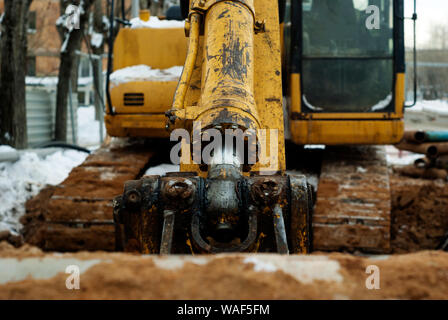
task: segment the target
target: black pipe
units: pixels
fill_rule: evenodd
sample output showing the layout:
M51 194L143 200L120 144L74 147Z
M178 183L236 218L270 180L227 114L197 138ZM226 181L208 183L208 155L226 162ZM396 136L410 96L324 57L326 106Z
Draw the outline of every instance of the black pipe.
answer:
M90 154L92 152L91 151L83 147L77 145L71 144L61 141L50 141L52 142L48 142L40 144L34 147L35 148L46 148L57 147L62 148L71 149L83 152Z
M414 90L414 99L412 104L410 105L405 105L405 108L410 108L416 105L417 101L417 59L416 38L416 22L417 18L416 7L416 0L414 0L414 12L411 19L413 20L413 31L414 35L413 44L413 52L414 76L413 82Z
M110 75L112 72L112 59L114 39L114 0L112 0L110 5L109 28L108 51L107 71L106 78L106 95L108 107L108 113L113 116L114 112L112 106L112 101L110 93Z
M121 3L121 10L122 18L125 22L126 20L125 5L125 0L122 0Z

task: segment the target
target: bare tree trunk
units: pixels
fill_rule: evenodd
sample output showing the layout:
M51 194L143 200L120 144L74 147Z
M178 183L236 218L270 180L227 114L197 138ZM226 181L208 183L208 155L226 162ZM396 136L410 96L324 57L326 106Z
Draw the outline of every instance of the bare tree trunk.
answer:
M93 54L98 55L100 59L93 59L93 73L94 79L95 93L94 97L96 110L95 116L96 120L100 120L100 117L102 117L102 103L101 99L103 95L102 90L102 80L101 82L102 72L101 68L102 64L101 61L104 50L104 40L100 43L102 44L92 46L92 50ZM94 5L93 29L96 34L102 34L104 39L104 32L106 31L103 24L103 16L102 5L101 1L96 1ZM101 97L98 95L101 94Z
M141 9L150 9L151 4L151 0L139 0L140 8Z
M63 43L66 42L61 49L56 102L55 140L66 141L67 137L67 105L69 90L69 81L73 80L73 75L77 72L76 68L78 64L78 57L75 51L80 49L83 31L89 15L88 13L91 6L95 0L83 0L83 9L81 12L79 23L79 29L74 28L70 32L66 29L64 33ZM80 1L78 0L73 0L69 2L74 5L79 5ZM61 0L61 6L67 4L67 1ZM76 89L76 84L73 84L72 88L74 93Z
M25 86L27 43L28 16L29 8L32 0L25 0L21 1L13 0L4 0L5 9L3 21L3 30L1 40L2 59L0 77L0 144L9 144L16 148L27 148L27 143L26 101L25 97L26 93Z

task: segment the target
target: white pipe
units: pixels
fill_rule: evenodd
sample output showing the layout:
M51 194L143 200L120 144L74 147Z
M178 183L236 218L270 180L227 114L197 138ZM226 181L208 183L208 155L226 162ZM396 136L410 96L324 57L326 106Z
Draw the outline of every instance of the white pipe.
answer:
M24 154L28 152L37 154L40 157L44 157L54 153L58 151L65 150L61 148L43 148L41 149L33 149L19 150L4 152L0 152L0 162L14 162L20 159L20 157Z

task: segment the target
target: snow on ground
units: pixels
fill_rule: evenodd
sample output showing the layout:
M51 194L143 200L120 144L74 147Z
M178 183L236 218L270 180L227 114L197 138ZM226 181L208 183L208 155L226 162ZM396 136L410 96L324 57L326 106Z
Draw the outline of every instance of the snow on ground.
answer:
M294 278L300 282L305 284L309 284L317 280L326 281L342 282L345 278L340 273L341 267L338 261L330 259L325 256L297 256L297 259L287 261L289 262L282 261L271 255L259 255L255 256L248 256L242 261L247 264L253 264L255 272L273 272L280 270Z
M407 130L448 130L448 101L438 100L434 100L432 101L418 101L414 107L406 109L404 118L405 120L405 126Z
M91 36L91 46L97 48L98 48L102 45L103 41L103 37L104 38L102 33L93 32Z
M15 151L15 149L8 145L0 145L0 153L3 152L11 152Z
M87 153L71 150L60 151L40 159L35 153L27 152L17 162L0 162L0 231L5 230L9 230L14 233L17 233L21 227L19 219L25 212L24 205L27 200L38 193L46 184L55 185L60 183L66 178L73 167L78 165L83 162L87 155ZM10 146L0 146L0 152L6 152L15 151Z
M69 174L72 168L82 163L87 156L87 153L71 150L62 150L42 158L31 150L21 156L19 160L15 162L0 162L0 231L5 230L9 230L14 233L17 233L21 227L19 220L25 211L24 205L26 201L39 192L46 185L56 185L62 182ZM99 121L95 121L95 110L93 106L88 107L80 107L78 110L78 144L85 147L99 146L100 142L99 133ZM14 152L15 149L6 145L0 145L0 152Z
M50 87L54 87L57 85L58 81L58 77L54 76L42 77L27 76L25 81L27 86L39 86ZM87 85L93 82L93 77L79 77L78 80L78 85L83 86L83 85Z
M78 117L78 145L85 147L100 146L100 135L99 128L100 122L95 119L95 109L93 105L88 107L79 107L77 111ZM106 134L106 130L103 122L103 131L104 137Z
M386 146L386 153L387 161L389 165L406 165L413 164L415 160L426 157L423 155L401 150L398 149L393 146L389 145L390 146Z
M145 173L145 175L159 175L161 176L169 172L178 172L180 169L179 165L167 164L162 164L152 167L150 167Z
M422 101L417 101L416 105L414 107L406 109L405 112L425 112L440 115L448 115L448 101L438 100L424 100Z
M131 26L132 29L141 28L184 28L185 26L185 21L171 20L161 20L156 16L151 16L149 20L150 21L144 21L137 17L130 20Z
M117 70L112 73L110 77L111 87L124 83L135 81L178 81L181 75L184 66L174 66L170 68L166 69L153 69L149 66L142 64L128 67Z

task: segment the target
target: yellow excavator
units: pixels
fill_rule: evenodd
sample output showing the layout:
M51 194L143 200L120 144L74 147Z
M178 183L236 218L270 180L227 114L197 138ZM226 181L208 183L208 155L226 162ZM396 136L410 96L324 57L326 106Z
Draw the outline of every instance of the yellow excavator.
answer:
M378 145L394 144L402 140L405 84L403 0L180 0L180 11L185 20L184 27L162 26L152 27L148 11L140 11L140 27L122 27L114 40L113 60L109 65L107 84L107 112L105 119L108 135L119 138L92 155L47 197L44 210L25 227L25 238L49 250L114 249L135 252L168 254L181 253L258 252L307 253L313 250L341 250L369 252L387 252L390 248L390 189L384 149ZM302 174L286 174L286 163L307 163L307 154L286 151L289 144L301 146L326 145L321 158L317 193ZM158 176L143 175L151 160L165 150L169 137L179 144L174 153L180 160L180 171ZM142 65L161 71L183 64L179 80L140 76L126 81L115 81L112 72ZM104 178L111 176L103 173L112 173L121 190ZM89 173L90 179L79 179L80 172ZM115 196L112 209L110 198Z

